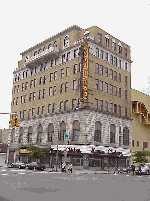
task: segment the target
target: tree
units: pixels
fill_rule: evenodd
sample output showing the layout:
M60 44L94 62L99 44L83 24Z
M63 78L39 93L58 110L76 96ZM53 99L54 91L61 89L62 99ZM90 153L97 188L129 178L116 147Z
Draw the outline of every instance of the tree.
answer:
M149 161L147 158L147 156L150 156L150 151L146 151L143 147L143 150L141 151L135 151L133 155L132 156L136 158L133 160L135 163L148 163Z
M41 162L41 158L45 158L45 154L46 153L42 152L42 148L41 150L37 145L32 143L33 144L29 144L29 148L26 149L29 151L30 151L29 159L34 158L36 161L36 159L40 159Z

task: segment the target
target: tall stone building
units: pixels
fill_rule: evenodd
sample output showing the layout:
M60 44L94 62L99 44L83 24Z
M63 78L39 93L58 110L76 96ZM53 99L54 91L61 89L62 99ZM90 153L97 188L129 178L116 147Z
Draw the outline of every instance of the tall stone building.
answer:
M42 162L51 165L56 163L56 148L58 136L58 127L59 129L59 166L63 159L63 151L65 143L64 139L66 134L69 136L68 155L73 165L83 165L85 156L88 157L88 166L99 166L103 167L109 165L114 166L116 162L121 163L125 165L129 163L130 158L131 138L131 70L130 47L121 41L96 26L93 26L85 30L77 26L73 26L36 45L21 53L23 59L18 62L18 67L14 72L11 109L11 112L16 112L20 122L20 126L16 129L10 127L9 137L8 141L9 147L7 154L10 162L19 158L28 162L28 153L25 148L28 147L30 142L37 143L41 147L46 154L46 158Z

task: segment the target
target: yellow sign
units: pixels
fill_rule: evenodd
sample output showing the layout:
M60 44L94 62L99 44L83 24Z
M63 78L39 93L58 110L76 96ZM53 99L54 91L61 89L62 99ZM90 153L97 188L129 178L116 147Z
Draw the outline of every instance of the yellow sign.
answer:
M84 100L87 100L88 98L88 68L89 54L89 48L85 46L83 48L83 81L82 96Z
M20 149L19 152L22 153L31 153L31 151L29 151L26 149Z

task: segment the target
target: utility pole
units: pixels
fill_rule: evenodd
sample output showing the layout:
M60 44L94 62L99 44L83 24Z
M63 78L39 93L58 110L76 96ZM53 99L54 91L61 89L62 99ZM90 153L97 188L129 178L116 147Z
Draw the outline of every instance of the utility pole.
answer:
M56 160L56 171L57 173L57 169L58 157L58 150L59 138L59 130L60 120L58 123L58 134L57 143L57 147Z

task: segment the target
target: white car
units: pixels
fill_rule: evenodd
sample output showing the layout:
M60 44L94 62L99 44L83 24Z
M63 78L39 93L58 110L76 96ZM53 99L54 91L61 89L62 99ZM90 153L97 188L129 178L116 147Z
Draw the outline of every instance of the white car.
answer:
M141 163L141 174L150 174L150 163ZM138 174L138 172L139 168L137 166L135 169L135 173Z

